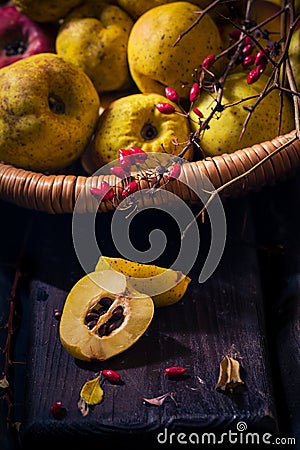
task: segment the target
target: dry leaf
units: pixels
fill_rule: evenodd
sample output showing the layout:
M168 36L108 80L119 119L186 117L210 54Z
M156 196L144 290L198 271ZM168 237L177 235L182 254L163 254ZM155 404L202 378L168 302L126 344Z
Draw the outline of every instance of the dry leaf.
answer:
M94 379L87 381L83 386L80 393L80 397L87 403L85 404L92 406L92 405L96 405L102 402L104 394L104 392L101 386L100 387L100 382L101 374Z
M220 363L220 369L219 378L215 389L219 389L223 391L228 390L232 390L239 386L244 384L240 376L240 364L238 360L230 356L226 355Z
M9 383L5 375L4 377L0 379L0 388L4 388L4 389L8 387L9 387Z
M143 401L153 405L160 406L164 403L165 399L169 397L176 403L173 392L168 392L168 393L161 395L157 397L151 398L143 398Z
M15 429L19 432L21 428L22 423L20 422L15 422L14 425Z
M89 407L83 398L80 398L77 404L78 408L83 416L87 416L89 412Z

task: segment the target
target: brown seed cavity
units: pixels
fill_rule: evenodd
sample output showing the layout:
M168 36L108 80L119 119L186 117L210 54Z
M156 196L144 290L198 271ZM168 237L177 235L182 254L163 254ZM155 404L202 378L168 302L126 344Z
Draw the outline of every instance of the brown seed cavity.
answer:
M112 306L115 300L108 297L102 297L98 302L90 311L88 311L85 317L85 324L89 329L97 333L99 337L108 336L123 323L125 317L124 314L124 307L120 304L115 307ZM107 317L101 317L105 315Z

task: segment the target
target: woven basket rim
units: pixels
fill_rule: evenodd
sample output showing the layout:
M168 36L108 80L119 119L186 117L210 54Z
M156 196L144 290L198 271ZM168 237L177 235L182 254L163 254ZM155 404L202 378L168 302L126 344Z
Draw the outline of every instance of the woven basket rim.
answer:
M256 191L267 185L271 185L293 175L300 167L300 141L296 136L296 131L292 129L290 133L284 134L267 141L234 151L192 162L183 165L184 170L180 181L176 180L163 186L162 179L162 187L173 192L187 203L197 202L194 191L189 188L190 183L197 183L205 175L219 192L222 197L236 197L251 191ZM14 167L8 164L0 163L0 199L28 209L36 210L52 214L72 213L79 195L83 189L88 190L91 186L98 187L101 181L107 181L112 186L117 187L121 181L112 175L104 175L88 176L67 174L51 175ZM119 202L109 202L102 201L98 207L98 212L104 212L114 210ZM87 201L86 210L96 207ZM140 182L140 190L144 187Z

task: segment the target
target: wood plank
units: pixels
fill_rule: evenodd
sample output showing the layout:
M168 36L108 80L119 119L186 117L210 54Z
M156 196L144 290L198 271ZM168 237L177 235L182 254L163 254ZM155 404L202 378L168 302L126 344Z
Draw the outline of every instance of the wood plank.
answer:
M72 246L70 217L47 217L40 215L35 223L31 248L37 250L30 255L32 269L29 300L31 307L29 323L30 335L27 364L26 397L22 441L25 448L32 448L33 444L53 443L57 442L69 444L138 443L156 445L158 433L166 428L170 431L198 432L201 440L201 433L208 432L236 431L236 424L243 420L249 429L276 434L278 430L266 344L263 301L256 250L244 244L244 237L252 238L253 228L249 201L227 201L228 237L224 255L215 273L203 284L198 284L199 271L209 245L209 223L200 224L202 246L196 263L190 273L192 281L182 301L172 306L156 309L153 321L145 334L130 349L106 362L91 364L75 361L60 345L58 330L59 324L53 314L55 308L62 308L68 291L82 273ZM118 370L124 381L123 385L105 384L105 400L93 409L87 417L83 417L77 407L80 389L85 381L94 377L97 372L105 367ZM221 358L233 349L239 353L245 385L243 390L228 395L215 390ZM110 256L117 255L108 238L110 218L108 212L99 218L99 228L106 254ZM163 368L177 364L187 367L187 377L179 380L167 380L163 375ZM160 395L170 391L175 391L176 405L169 397L161 407L144 405L142 398ZM62 401L67 413L62 420L54 420L49 413L50 404L58 400ZM134 235L143 247L145 239L141 227L137 222ZM147 226L157 225L159 219L156 212L148 217ZM158 262L166 267L172 254L171 250ZM169 233L174 242L171 248L176 249L176 238ZM172 226L164 219L169 232Z
M30 224L30 212L1 201L0 206L1 219L0 224L0 234L1 238L0 253L0 368L1 379L6 378L9 384L7 388L0 388L0 450L14 450L19 448L18 436L14 427L14 423L22 421L23 417L24 397L23 399L24 390L25 352L24 341L26 334L26 302L23 291L21 296L21 282L16 270L23 270L22 259L23 248L25 243L24 238ZM10 316L13 322L9 328L8 324Z
M8 374L6 364L7 366L5 350L7 341L8 330L7 327L9 312L10 291L12 286L14 271L0 265L0 284L1 288L0 295L0 367L1 379L4 377L9 380L10 371ZM12 448L13 442L13 437L8 431L9 401L7 389L3 388L0 388L0 435L1 449L6 450Z
M255 212L257 231L257 243L260 249L261 273L266 302L267 312L266 316L272 367L280 428L283 436L295 438L297 443L294 448L300 449L300 313L300 240L299 232L300 222L300 179L296 177L284 183L265 190L257 198L255 205Z

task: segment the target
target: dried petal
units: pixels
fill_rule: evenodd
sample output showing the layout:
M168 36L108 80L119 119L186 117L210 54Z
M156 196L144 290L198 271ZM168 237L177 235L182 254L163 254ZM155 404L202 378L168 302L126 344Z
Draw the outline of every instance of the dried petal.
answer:
M6 389L5 388L9 387L9 383L6 377L7 376L2 376L4 377L0 379L0 388Z
M83 416L87 416L89 412L89 407L88 405L83 398L80 398L77 403L77 406Z
M101 374L94 379L87 381L83 386L80 392L80 397L84 400L87 405L95 405L101 403L103 399L104 393L104 392L100 385L100 382Z
M240 376L240 364L238 360L230 356L226 355L220 363L220 369L219 378L217 383L216 388L222 390L222 391L231 390L239 386L244 384Z
M174 398L174 393L172 392L168 392L168 393L161 395L157 397L151 398L143 398L143 401L150 404L157 406L159 406L163 405L164 401L169 397L176 403L175 399Z
M169 103L165 102L161 102L155 105L156 109L162 113L165 114L171 114L175 112L175 107Z

